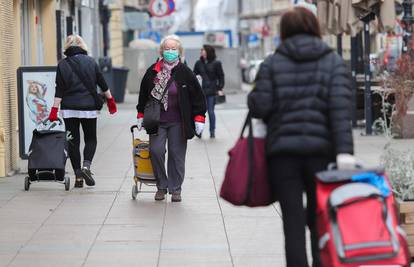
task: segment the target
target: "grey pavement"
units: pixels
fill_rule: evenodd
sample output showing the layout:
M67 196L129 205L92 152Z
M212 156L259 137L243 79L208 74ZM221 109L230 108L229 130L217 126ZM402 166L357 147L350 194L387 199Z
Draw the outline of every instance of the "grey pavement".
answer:
M284 243L280 213L278 205L252 209L232 206L218 197L227 161L227 152L237 139L246 111L244 94L227 95L229 103L217 106L217 139L209 140L207 132L202 140L196 139L189 142L186 166L186 174L183 190L183 203L173 203L169 200L155 203L152 193L139 193L136 201L131 199L131 188L133 184L132 149L129 127L135 122L135 103L137 96L127 96L126 103L119 105L119 112L114 116L109 116L105 110L99 119L98 148L93 167L97 183L95 187L64 191L63 185L52 183L33 183L29 192L23 190L24 174L0 179L0 267L10 266L170 266L284 266ZM357 154L367 165L376 165L386 140L381 137L364 137L355 131ZM395 141L396 145L402 148L413 145L413 141ZM154 187L143 186L144 190L153 191ZM69 175L74 178L68 162ZM139 137L146 138L144 133L140 132Z

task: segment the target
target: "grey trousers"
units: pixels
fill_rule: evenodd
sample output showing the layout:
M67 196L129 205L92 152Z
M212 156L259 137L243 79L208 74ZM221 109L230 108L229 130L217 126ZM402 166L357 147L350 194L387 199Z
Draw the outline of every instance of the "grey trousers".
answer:
M183 135L181 123L161 123L159 127L158 134L154 135L150 135L150 150L151 160L155 176L157 180L157 188L160 190L167 190L171 193L176 192L181 192L181 187L184 180L185 170L185 160L187 145L187 141ZM166 172L165 163L166 145L168 139L168 177Z

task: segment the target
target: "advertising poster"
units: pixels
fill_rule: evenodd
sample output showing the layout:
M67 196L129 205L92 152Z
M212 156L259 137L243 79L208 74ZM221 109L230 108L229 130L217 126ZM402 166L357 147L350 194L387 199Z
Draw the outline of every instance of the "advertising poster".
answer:
M50 110L53 105L55 92L55 85L56 67L33 66L29 67L20 67L17 71L18 92L19 128L20 152L20 158L27 159L33 131L41 123L48 118Z

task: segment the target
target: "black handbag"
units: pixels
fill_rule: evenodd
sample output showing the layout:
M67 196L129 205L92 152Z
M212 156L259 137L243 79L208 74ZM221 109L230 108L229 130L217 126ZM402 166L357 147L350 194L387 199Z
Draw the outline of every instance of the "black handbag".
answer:
M161 106L161 101L154 98L154 97L150 96L150 98L147 102L144 109L143 127L145 128L148 134L156 133L160 122ZM161 99L164 97L168 89L168 85L164 90L163 95L162 93Z
M82 83L90 93L93 97L95 101L95 105L97 109L97 110L101 110L105 101L104 98L105 100L104 96L98 94L97 90L95 86L91 85L91 82L85 78L75 65L75 63L69 57L65 59L69 64L72 70L78 77Z

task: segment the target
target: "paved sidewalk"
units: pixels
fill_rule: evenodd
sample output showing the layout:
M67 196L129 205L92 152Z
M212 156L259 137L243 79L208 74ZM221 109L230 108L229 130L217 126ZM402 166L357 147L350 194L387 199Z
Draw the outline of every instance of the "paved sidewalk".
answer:
M194 139L188 145L186 176L183 189L183 203L171 203L170 199L159 203L153 200L153 194L139 194L137 200L130 199L133 173L131 155L131 138L129 127L135 120L135 101L138 96L128 96L125 104L119 106L119 112L112 118L104 112L99 119L99 134L98 149L93 166L97 184L94 188L75 189L65 192L62 185L50 183L32 184L29 192L23 191L23 175L0 179L0 266L88 266L256 266L284 266L283 238L279 208L275 205L264 208L250 209L233 207L217 197L227 161L227 152L237 138L246 112L244 95L228 95L228 104L217 106L217 139L209 140L207 131L203 140ZM376 165L385 140L380 137L361 137L356 133L357 154L369 164ZM407 142L398 142L401 147L407 146ZM143 187L147 190L154 190L154 187ZM69 163L67 169L73 177Z

